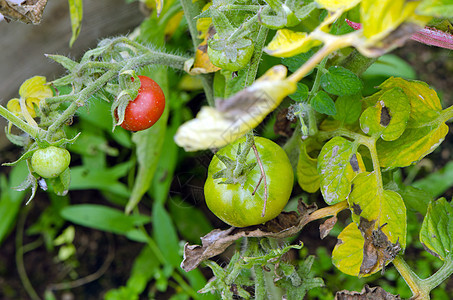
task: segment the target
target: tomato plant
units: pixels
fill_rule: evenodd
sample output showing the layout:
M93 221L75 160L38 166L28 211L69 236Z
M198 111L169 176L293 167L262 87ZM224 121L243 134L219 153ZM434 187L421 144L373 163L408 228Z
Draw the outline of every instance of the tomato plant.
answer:
M39 149L34 152L31 159L31 164L34 171L41 176L45 178L54 178L59 176L63 171L67 169L70 163L70 159L71 157L69 151L63 148L52 146L43 149Z
M160 118L165 108L165 96L159 85L152 79L146 76L138 76L140 80L140 86L137 97L127 105L124 117L124 121L120 124L124 129L132 131L139 131L144 130L154 125Z
M44 76L34 76L22 84L16 97L0 108L0 115L7 119L6 137L23 151L19 160L4 164L22 172L20 186L0 176L0 233L0 241L10 233L18 214L16 267L31 299L39 298L27 276L22 255L40 243L23 244L24 229L36 215L25 221L20 199L12 199L4 184L31 190L30 200L37 196L40 204L52 203L29 233L50 226L43 240L48 250L60 244L60 257L77 256L75 230L62 230L69 222L126 237L144 249L136 257L128 282L103 294L107 300L166 297L200 299L199 293L218 292L223 299L288 299L321 298L309 294L325 284L331 289L355 289L338 276L340 272L354 276L359 284L369 283L362 279L380 271L390 280L398 272L407 284L404 294L392 286L390 292L418 299L429 299L431 291L453 274L453 206L448 200L433 200L453 185L450 163L429 178L418 179L420 167L411 166L439 147L449 131L448 121L453 118L453 106L448 106L427 83L416 81L416 72L407 66L400 72L403 60L386 54L410 39L453 50L452 11L448 1L301 0L283 1L276 0L182 1L139 1L152 10L140 27L127 37L106 38L76 61L62 55L47 55L68 71L48 84ZM337 238L337 244L325 242L328 261L321 272L304 244L319 247L303 233L308 223L328 218L319 228L321 237ZM434 256L427 260L430 270L411 270L409 253L420 253L422 244ZM82 0L70 0L73 42L81 28ZM34 6L17 4L18 12L0 10L9 21L28 11L40 17L44 0ZM102 191L95 194L107 200L100 205L70 195L83 188ZM243 237L243 249L228 257L225 268L212 260ZM64 278L65 284L46 284L46 299L59 289L69 289L82 279ZM217 217L234 227L221 230L211 228L217 220L203 213L204 201ZM215 276L209 282L197 268L204 261ZM198 167L210 157L206 181ZM51 202L44 202L38 188L51 192ZM298 249L295 262L285 260L284 254ZM359 298L375 297L374 288L367 288ZM418 236L421 243L416 251L406 251ZM69 173L69 154L65 148L77 155ZM356 293L341 291L336 298L349 298ZM186 153L204 149L209 155ZM64 205L53 196L67 196ZM134 133L111 129L118 125ZM350 217L336 218L341 211ZM294 187L293 171L299 185ZM429 263L440 257L437 266ZM419 225L420 215L424 216L421 229ZM181 240L189 241L182 250Z
M255 166L250 170L245 170L235 178L233 183L224 183L226 177L215 178L215 174L221 171L226 167L221 158L225 156L230 159L235 159L240 144L245 142L245 137L219 150L209 165L207 179L204 186L204 192L207 205L214 214L226 223L236 227L244 227L263 223L274 218L282 211L289 199L293 185L293 171L287 155L280 146L270 140L255 136L255 145L265 172L268 195L267 203L265 203L265 186L264 181L260 179L262 174L256 157L253 151L249 151L245 163L250 166ZM261 215L265 204L265 216ZM260 187L254 193L256 186Z

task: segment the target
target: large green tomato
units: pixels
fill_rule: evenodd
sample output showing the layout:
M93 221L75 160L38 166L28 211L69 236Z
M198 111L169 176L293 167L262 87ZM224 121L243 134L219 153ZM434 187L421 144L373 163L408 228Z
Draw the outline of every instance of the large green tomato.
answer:
M213 174L225 168L224 163L219 160L217 156L214 156L208 168L208 177L205 183L204 190L205 198L208 208L218 217L227 224L237 227L243 227L260 224L272 219L279 215L287 203L291 194L293 186L293 171L289 160L284 150L272 141L261 137L255 137L255 144L264 168L268 190L268 196L265 215L261 217L264 204L264 181L262 181L254 196L252 194L259 181L261 174L260 168L258 164L247 174L246 181L242 187L240 183L232 184L223 184L224 178L212 179ZM235 159L239 143L243 143L246 138L242 138L237 141L219 150L217 154L226 156L231 159ZM247 159L247 163L251 164L257 161L253 150L250 150Z
M48 147L43 149L39 149L34 152L31 159L31 164L34 171L38 174L44 178L53 178L58 177L61 173L67 169L70 163L70 154L68 150L61 148L53 146Z

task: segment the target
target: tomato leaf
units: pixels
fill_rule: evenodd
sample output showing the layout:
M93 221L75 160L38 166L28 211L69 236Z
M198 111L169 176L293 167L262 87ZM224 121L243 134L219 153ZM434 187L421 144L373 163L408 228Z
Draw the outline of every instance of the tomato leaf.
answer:
M320 80L321 86L325 91L331 94L340 96L351 95L358 93L362 88L363 86L361 81L354 73L347 69L339 66L331 66L328 70L328 72L322 75Z
M315 109L317 112L322 113L328 115L335 115L336 113L336 109L335 104L328 94L323 91L318 91L315 96L311 99L310 103L314 110Z
M429 0L423 0L417 7L417 11L419 14L433 16L439 18L449 18L453 17L453 3L449 0L435 0L437 1Z
M298 54L294 56L282 58L281 63L288 67L288 71L294 72L300 67L315 53L314 50L310 50L307 52ZM312 70L307 73L307 76L311 74L314 71Z
M380 136L383 140L390 141L399 138L404 131L410 115L410 106L407 97L401 88L392 88L381 95L375 106L367 108L362 114L360 118L360 125L363 132L371 136Z
M70 16L71 20L72 36L70 40L69 45L71 47L79 35L82 23L83 13L83 0L69 0Z
M153 207L152 213L153 223L153 235L155 239L157 244L163 255L169 264L175 268L179 266L181 259L179 252L179 240L172 220L170 216L161 203L155 201Z
M438 127L437 125L427 126L419 128L414 128L406 129L399 139L393 141L389 141L378 140L377 145L376 144L379 160L379 164L383 167L387 169L398 167L405 167L417 162L430 153L443 141L448 131L448 125L442 124Z
M321 7L326 9L330 11L334 11L341 10L345 11L350 9L357 5L357 4L361 2L361 0L352 0L354 1L346 0L315 0L315 2L319 4Z
M112 192L113 193L127 198L130 194L130 192L126 185L118 181L118 179L125 176L132 166L133 161L131 161L117 165L115 167L107 169L94 169L81 166L71 167L71 181L70 188L71 190L94 189L98 189L102 191Z
M171 215L180 234L185 240L192 242L197 242L200 236L202 236L206 234L213 229L210 223L203 212L189 204L179 197L174 197L168 202ZM201 198L203 194L203 190L200 186L200 190L193 190L192 193L201 193ZM189 184L187 182L187 187Z
M353 124L358 120L361 113L362 107L359 94L343 96L338 97L335 103L336 113L333 118L343 123L349 124Z
M420 233L420 240L424 246L430 253L443 260L453 260L453 205L443 198L441 198L430 203L427 214L424 219Z
M338 241L332 252L332 261L335 266L341 271L346 274L353 276L358 276L363 259L363 248L365 240L356 223L350 223L338 236Z
M422 190L428 193L431 197L435 198L441 195L450 188L453 184L453 162L450 161L442 168L434 172L428 174L424 177L414 182L412 186Z
M159 84L166 95L167 102L163 113L159 120L151 127L145 130L134 133L131 140L137 145L136 151L138 163L138 170L131 195L125 209L126 213L130 213L134 207L138 204L142 197L148 190L150 187L159 162L162 151L165 138L165 134L167 129L167 122L169 114L170 101L167 88L168 84L167 80L167 70L159 68L153 75L156 80L160 78Z
M315 40L309 35L305 32L298 32L287 29L279 29L274 37L264 50L267 54L278 57L290 57L298 54L307 52L311 49L321 44L321 41Z
M370 173L361 173L352 181L353 187L351 192L348 198L348 202L351 208L353 221L359 224L361 217L371 221L375 221L375 228L382 226L382 230L387 236L391 243L395 243L398 241L404 249L406 242L406 208L402 197L396 192L384 189L378 185L381 178L377 179L375 171Z
M296 171L298 182L302 189L310 193L314 193L319 189L320 185L320 177L318 173L317 168L318 160L310 157L307 153L307 148L306 143L301 143L301 147L297 167L297 171Z
M25 191L19 191L11 189L11 187L19 186L28 173L28 169L26 163L22 162L14 167L11 172L9 176L9 180L8 181L4 173L0 175L0 220L3 220L0 223L0 245L8 235L12 228L15 221L25 195Z
M406 95L410 103L411 109L410 117L408 123L408 127L419 127L437 118L441 115L442 107L436 92L427 85L426 83L418 81L408 81L401 78L395 78L391 77L379 86L384 91L397 87L401 88Z
M320 188L325 201L330 205L343 201L348 196L351 189L351 181L360 170L356 155L357 145L341 137L334 137L324 145L318 157L318 173L320 177Z
M309 89L305 84L298 82L297 84L297 88L296 92L288 96L293 100L298 102L302 102L308 99Z
M129 231L133 230L137 227L148 223L152 220L149 216L134 214L136 215L126 215L121 211L107 206L91 204L81 204L77 205L73 205L63 208L60 213L64 219L79 225L114 233L119 234L126 235Z

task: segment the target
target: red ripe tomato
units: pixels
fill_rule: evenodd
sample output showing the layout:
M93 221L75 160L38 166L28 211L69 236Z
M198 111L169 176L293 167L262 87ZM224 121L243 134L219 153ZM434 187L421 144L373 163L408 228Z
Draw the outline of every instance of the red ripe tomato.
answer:
M141 85L138 92L138 96L127 105L125 112L124 121L120 124L124 129L132 131L139 131L147 129L156 123L163 113L165 106L165 97L163 92L159 85L155 81L148 77L144 76L138 76L140 80Z

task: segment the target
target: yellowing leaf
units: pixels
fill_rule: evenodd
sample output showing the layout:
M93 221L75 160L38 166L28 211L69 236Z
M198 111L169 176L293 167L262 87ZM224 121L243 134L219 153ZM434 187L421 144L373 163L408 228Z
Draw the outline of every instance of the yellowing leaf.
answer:
M302 189L310 193L314 193L319 189L320 185L320 181L317 169L317 159L311 158L307 153L307 145L304 141L301 145L297 167L296 171L298 182Z
M332 253L332 261L335 266L341 271L346 274L353 276L358 276L360 272L360 267L362 263L363 259L363 248L365 240L356 223L351 223L338 235L338 241Z
M82 22L83 14L83 1L81 0L69 0L70 16L71 20L72 36L69 45L71 47L77 38L80 32Z
M356 153L358 145L341 137L334 137L324 145L318 157L318 173L320 177L320 188L325 202L330 205L343 201L347 198L351 189L351 180L361 171Z
M184 15L184 13L182 10L171 17L166 26L164 32L167 39L172 36L179 26L180 23Z
M440 115L442 109L441 104L436 92L425 83L420 81L410 81L400 78L391 77L379 86L385 91L395 87L398 87L402 89L408 98L411 108L411 114L408 123L408 127L419 126L432 121Z
M361 0L316 0L316 4L317 2L321 7L326 9L330 11L334 11L341 10L345 11L350 9L356 6L357 4L361 2Z
M205 39L197 48L195 55L195 59L193 65L188 73L192 75L211 73L220 70L220 68L212 64L207 53L207 40Z
M315 40L310 37L311 36L304 32L296 32L291 30L285 29L279 29L276 34L272 40L264 50L267 54L278 57L290 57L302 53L309 51L312 48L317 46L321 44L321 41Z
M208 32L212 26L212 18L208 17L203 17L205 18L198 18L196 22L196 26L198 34L197 38L198 37L200 39L205 39ZM206 11L212 4L212 2L208 2L203 8L202 11Z
M381 95L375 106L367 108L362 114L360 118L360 124L363 132L371 136L379 136L383 139L389 141L397 139L404 131L410 115L410 105L407 97L400 88L392 88Z
M398 193L389 190L385 190L380 186L375 172L367 173L364 172L356 176L353 182L353 188L348 198L348 202L353 213L352 216L355 223L360 223L360 218L375 221L375 228L382 227L382 231L386 234L389 240L393 243L399 242L404 249L406 242L406 210L404 202L402 198Z
M448 126L444 124L428 126L426 126L419 128L407 128L401 137L394 141L387 142L379 139L376 146L379 158L379 164L383 167L389 169L397 167L405 167L417 162L427 155L434 151L443 140L448 132Z
M175 136L175 142L187 151L194 151L212 148L222 147L234 141L261 123L266 116L276 108L286 96L295 92L296 88L296 83L286 80L286 68L280 64L270 69L250 86L227 99L217 102L217 108L207 107L203 107L196 117L180 126Z
M376 41L380 40L394 30L413 14L420 1L392 0L382 0L378 1L374 0L362 0L360 12L363 31L363 35L367 38Z

